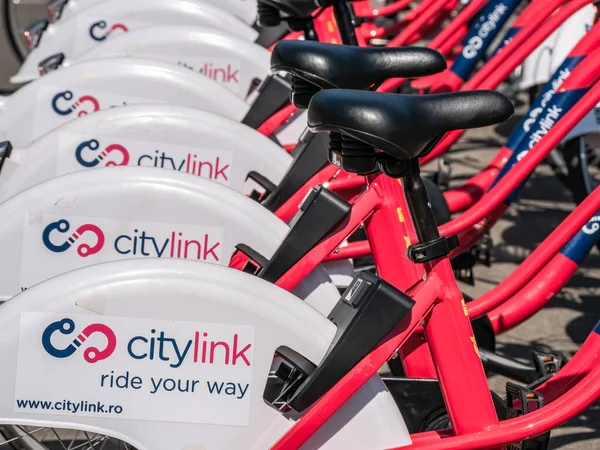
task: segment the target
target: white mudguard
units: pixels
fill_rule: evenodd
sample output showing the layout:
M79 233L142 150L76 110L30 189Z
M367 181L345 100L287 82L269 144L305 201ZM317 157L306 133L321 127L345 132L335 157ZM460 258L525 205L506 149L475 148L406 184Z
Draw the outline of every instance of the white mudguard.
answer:
M317 364L324 356L337 330L334 324L292 295L251 275L214 265L177 260L144 259L96 265L64 274L31 288L0 307L0 350L3 363L0 367L0 423L47 427L72 428L114 436L141 450L186 450L269 449L296 421L265 404L263 394L275 350L286 345ZM404 421L380 377L374 376L301 448L306 449L373 449L403 446L411 443Z
M515 88L523 91L535 86L543 85L549 81L552 74L556 71L579 40L583 37L593 24L596 12L594 5L588 5L574 14L563 24L545 41L533 52L526 58L522 65L521 75L515 84Z
M0 197L0 245L3 250L0 256L0 300L6 300L22 290L51 277L77 268L102 262L143 257L180 258L227 265L237 245L246 244L267 258L272 256L289 230L288 226L255 201L231 189L203 178L166 170L136 167L111 167L69 174L41 183L8 199ZM340 295L322 268L318 267L296 290L296 294L327 316Z
M145 28L118 36L84 54L78 61L87 60L98 60L103 58L124 56L155 59L176 64L206 76L223 85L244 100L261 83L270 72L270 52L261 46L223 31L184 26L158 26ZM63 65L67 66L70 62L66 60Z
M230 13L251 25L255 20L257 13L257 4L256 0L198 0L202 2L208 2L213 5ZM65 20L91 6L105 2L106 0L64 0L64 2L50 0L49 4L50 20L58 19Z
M518 90L525 90L532 87L545 84L562 63L576 44L593 25L597 9L592 4L581 9L562 25L524 61L520 78L517 84ZM563 141L564 142L583 135L600 133L600 123L596 111L591 111L571 131Z
M198 0L129 0L125 2L121 0L106 0L81 12L70 19L49 24L39 40L37 47L32 50L16 75L11 78L12 83L23 83L34 79L39 63L49 57L61 53L67 58L76 59L98 45L119 34L154 25L185 25L219 29L249 41L254 41L258 34L253 28L234 16L208 3L203 3Z
M0 177L0 190L5 199L29 187L52 178L73 172L95 168L123 165L165 168L204 177L243 192L249 176L260 182L258 174L277 186L292 161L292 157L272 141L254 130L240 123L205 111L173 105L140 105L108 109L70 122L53 130L24 148L14 148L9 158L5 160Z
M51 130L76 118L102 109L126 105L167 103L197 108L211 112L239 121L245 116L249 106L232 92L208 78L172 64L144 59L128 58L112 58L99 61L88 61L74 64L70 67L51 73L23 87L13 94L0 99L0 141L9 139L16 148L26 147L34 140Z

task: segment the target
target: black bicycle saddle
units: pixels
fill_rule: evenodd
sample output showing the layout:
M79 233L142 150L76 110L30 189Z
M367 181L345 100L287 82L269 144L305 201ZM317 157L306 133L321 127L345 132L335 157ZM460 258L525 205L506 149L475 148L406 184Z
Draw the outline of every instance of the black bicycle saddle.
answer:
M379 93L364 91L338 89L321 91L312 98L308 110L308 124L312 131L326 131L337 132L363 142L390 155L398 160L405 161L419 156L433 140L450 131L483 127L503 122L514 113L513 105L507 97L494 91L472 91L423 96Z
M366 90L390 78L412 78L440 73L446 69L446 62L443 56L437 51L421 47L380 48L374 47L361 47L329 44L310 41L296 41L289 40L277 42L271 54L271 68L273 72L284 71L308 81L321 89L341 88Z

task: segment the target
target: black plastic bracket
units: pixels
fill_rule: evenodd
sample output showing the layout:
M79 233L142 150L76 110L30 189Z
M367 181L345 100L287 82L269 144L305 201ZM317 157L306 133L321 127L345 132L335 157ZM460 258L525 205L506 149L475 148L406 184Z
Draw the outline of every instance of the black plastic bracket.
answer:
M58 69L62 66L66 56L62 53L56 53L42 60L38 65L38 71L41 77Z
M276 185L273 183L266 177L259 173L255 171L250 171L247 178L252 180L258 184L265 190L262 194L257 191L253 191L250 196L252 198L258 201L260 201L268 196L276 189Z
M262 27L257 24L254 27L259 33L255 43L263 47L268 48L277 42L287 34L289 33L289 26L282 20L277 26Z
M10 157L13 147L10 141L3 141L1 142L0 143L0 172L1 174L2 170L5 160Z
M331 191L320 186L311 190L300 206L300 210L291 221L291 229L267 265L258 276L270 282L274 283L318 243L330 233L350 212L351 206L348 202Z
M407 253L410 260L416 263L423 263L434 260L441 257L446 256L454 249L459 247L460 243L457 235L453 235L449 237L440 237L432 241L412 245L408 248Z
M244 272L256 275L268 264L268 259L258 252L252 248L245 244L237 244L236 249L244 254L250 258L250 259L242 269Z
M278 75L268 75L258 89L259 94L242 121L246 125L256 129L261 125L276 112L288 103L291 85L286 79Z
M262 204L269 210L274 212L305 184L312 177L328 163L326 156L329 140L328 133L322 133L314 134L307 129L301 137L292 154L294 158L293 162L280 182L265 199Z
M364 272L355 277L328 317L337 327L337 333L321 363L315 368L289 398L287 404L297 412L301 412L310 406L329 390L377 345L411 310L415 302L406 295L375 275Z

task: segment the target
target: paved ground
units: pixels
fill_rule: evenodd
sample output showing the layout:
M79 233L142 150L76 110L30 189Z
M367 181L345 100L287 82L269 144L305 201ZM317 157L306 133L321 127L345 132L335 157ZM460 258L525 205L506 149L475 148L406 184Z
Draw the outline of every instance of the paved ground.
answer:
M494 229L492 234L495 245L493 252L493 266L489 268L480 265L476 269L476 286L463 286L467 294L477 296L499 283L519 265L560 222L574 206L563 188L554 178L548 168L542 167L536 172L523 191L520 203L512 207ZM569 355L573 355L600 317L600 267L600 255L595 251L585 263L585 267L578 271L566 289L553 299L547 307L526 323L504 335L498 337L500 352L508 356L526 359L532 346L542 349L549 347ZM484 167L505 138L508 125L495 130L485 130L469 134L460 144L451 157L457 182ZM561 428L553 432L552 448L564 450L585 450L600 449L600 401ZM6 46L4 39L0 38L0 88L6 85L8 76L14 73L17 67ZM503 380L496 376L490 378L491 387L503 396Z

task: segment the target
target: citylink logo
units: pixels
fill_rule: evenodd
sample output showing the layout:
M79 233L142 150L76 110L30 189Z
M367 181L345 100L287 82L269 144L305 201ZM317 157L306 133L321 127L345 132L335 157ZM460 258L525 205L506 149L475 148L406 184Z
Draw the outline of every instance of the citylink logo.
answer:
M116 336L113 330L107 326L99 323L91 324L84 328L70 344L64 348L57 348L51 341L54 334L58 332L64 335L69 335L75 333L75 325L74 321L68 318L54 322L47 326L42 335L42 344L47 353L56 358L62 359L67 358L75 354L85 341L94 334L101 334L106 338L107 342L106 347L101 350L96 347L91 346L85 349L83 354L85 361L91 364L104 360L111 356L114 352L116 348L117 342Z
M228 184L231 170L230 165L223 161L223 157L214 155L212 157L202 156L195 153L158 150L151 152L145 150L139 151L135 149L129 150L120 144L113 143L100 150L103 146L98 139L90 139L79 144L75 150L75 158L80 165L87 168L93 168L103 162L104 167L115 166L136 165L142 167L151 167L175 170Z
M66 116L76 111L78 111L77 115L80 117L100 110L100 105L98 101L95 97L88 95L83 95L73 102L68 104L73 100L74 96L73 92L69 90L57 93L53 98L51 104L52 108L57 115Z
M113 158L104 162L103 166L107 167L114 166L124 166L128 165L130 159L130 155L127 149L123 146L119 144L111 144L99 152L100 144L98 140L94 139L82 142L76 149L75 154L76 159L81 166L88 168L93 168L99 164L109 156L118 155L116 163ZM85 153L94 152L95 156L93 159L85 159Z
M186 62L180 61L179 60L178 65L200 73L215 81L226 84L240 84L239 69L234 68L231 63L213 63L211 62L205 63L199 68L193 66Z
M53 252L60 253L67 251L81 236L87 233L95 235L96 239L96 243L92 246L86 243L78 245L77 250L78 255L82 257L87 257L96 254L102 250L105 242L105 237L103 232L98 226L91 224L85 224L78 227L72 235L60 244L53 243L51 239L51 234L55 231L62 234L67 233L70 228L70 223L63 219L50 224L44 229L42 237L44 245Z
M94 40L99 42L103 41L111 34L115 31L120 30L124 32L128 32L128 28L124 24L116 23L109 27L105 20L101 20L94 23L90 26L89 33L90 37Z
M46 248L55 253L63 253L70 249L84 234L95 235L95 243L91 245L84 242L77 247L77 254L84 258L98 253L104 248L118 258L123 256L132 257L146 257L186 259L219 263L221 258L220 240L206 233L194 236L189 236L190 233L171 228L161 231L152 232L146 229L134 229L132 233L121 234L107 239L101 228L96 225L87 223L80 226L66 239L59 240L56 234L64 234L68 232L71 226L68 220L62 219L48 224L42 232L42 239ZM111 245L104 245L108 241Z

